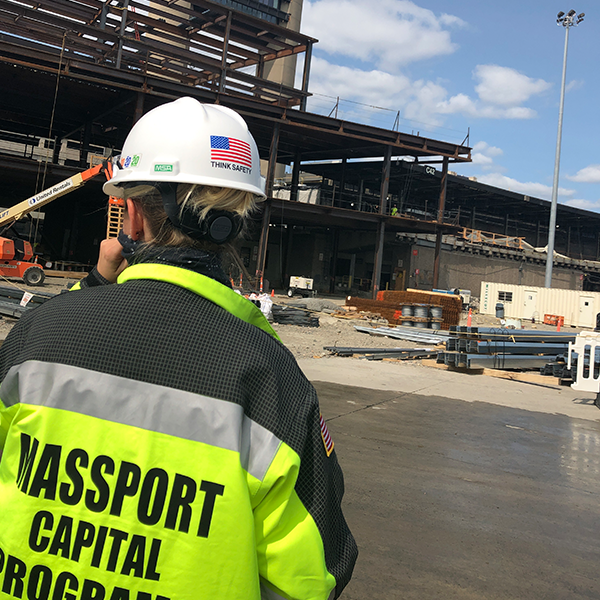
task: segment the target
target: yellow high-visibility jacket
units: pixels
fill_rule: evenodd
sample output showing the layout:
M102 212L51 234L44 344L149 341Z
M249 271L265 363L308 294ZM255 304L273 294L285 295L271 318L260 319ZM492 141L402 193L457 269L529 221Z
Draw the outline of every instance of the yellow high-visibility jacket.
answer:
M350 578L358 551L340 509L344 481L313 389L257 308L227 287L199 273L173 265L137 264L123 271L118 284L89 288L57 296L20 318L0 350L0 598L71 600L329 599L337 597Z

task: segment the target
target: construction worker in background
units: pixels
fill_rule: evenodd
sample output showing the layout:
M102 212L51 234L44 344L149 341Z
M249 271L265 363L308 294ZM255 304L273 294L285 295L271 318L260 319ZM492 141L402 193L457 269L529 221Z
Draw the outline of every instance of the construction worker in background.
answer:
M243 119L232 110L183 98L151 110L130 130L115 176L103 186L106 193L126 199L127 212L121 237L103 244L98 265L77 290L57 296L22 317L6 339L0 353L0 596L78 600L319 599L337 598L350 578L358 550L341 512L343 478L315 392L257 307L233 291L219 261L219 250L239 233L258 196L264 197L257 147Z

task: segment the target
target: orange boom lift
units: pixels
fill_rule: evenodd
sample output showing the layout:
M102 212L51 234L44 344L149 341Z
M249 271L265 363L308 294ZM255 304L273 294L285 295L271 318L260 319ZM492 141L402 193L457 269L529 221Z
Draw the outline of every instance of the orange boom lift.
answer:
M106 159L102 163L66 179L10 208L0 212L0 227L9 225L54 200L80 187L98 175L104 174L107 180L112 177L112 163L110 159ZM30 243L24 240L0 237L0 275L7 277L20 277L27 285L41 285L45 279L45 275L41 265L37 263L37 257L35 257ZM117 210L120 215L122 202L111 197L109 211L113 212Z

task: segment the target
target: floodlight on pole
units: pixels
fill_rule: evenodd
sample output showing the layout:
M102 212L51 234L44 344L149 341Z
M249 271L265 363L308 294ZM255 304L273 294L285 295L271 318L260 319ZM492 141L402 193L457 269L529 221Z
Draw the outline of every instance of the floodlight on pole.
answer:
M583 21L585 14L581 13L576 16L576 10L571 10L566 14L562 11L557 14L557 25L562 25L565 29L565 40L563 64L560 101L559 108L558 130L556 148L551 207L549 226L548 243L548 250L546 263L545 280L545 287L549 289L552 285L552 274L554 253L557 207L558 188L562 131L567 60L569 29L573 26L579 25Z

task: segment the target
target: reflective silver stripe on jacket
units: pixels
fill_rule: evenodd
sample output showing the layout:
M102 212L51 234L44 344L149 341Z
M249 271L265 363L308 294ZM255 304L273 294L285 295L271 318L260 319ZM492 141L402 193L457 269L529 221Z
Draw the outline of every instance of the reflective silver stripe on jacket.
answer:
M6 407L20 403L55 408L206 444L239 453L242 467L255 478L262 481L281 443L275 435L246 416L241 406L233 403L163 386L147 383L67 365L37 361L29 361L11 367L0 389L0 395Z

